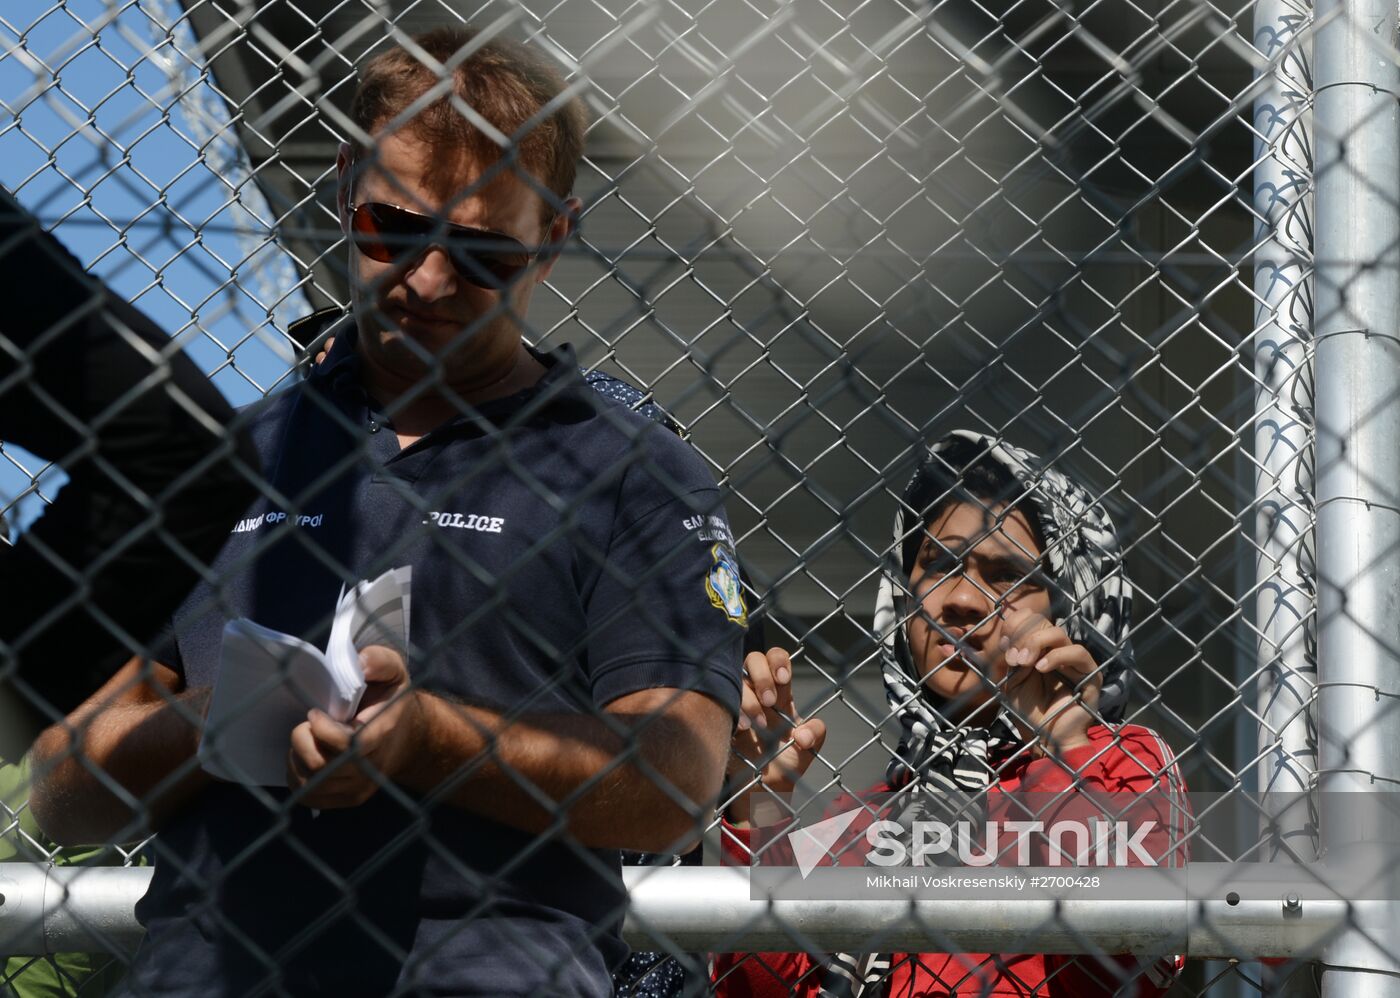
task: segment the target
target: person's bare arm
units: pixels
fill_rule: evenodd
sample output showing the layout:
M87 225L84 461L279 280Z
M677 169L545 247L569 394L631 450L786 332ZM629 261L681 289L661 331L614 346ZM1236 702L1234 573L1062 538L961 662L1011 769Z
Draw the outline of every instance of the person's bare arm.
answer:
M681 851L699 839L718 798L731 729L729 711L703 694L668 688L645 690L613 700L600 715L532 714L507 721L497 712L410 689L401 659L388 648L367 650L366 671L375 691L351 724L342 724L315 710L293 733L289 765L292 786L301 788L300 803L317 808L354 807L373 795L387 778L419 794L441 797L455 805L535 834L562 827L585 846L655 852Z
M157 828L172 811L209 780L194 761L208 690L185 690L178 674L167 666L137 657L128 661L101 689L61 722L45 730L31 750L33 781L29 806L43 831L53 840L64 845L133 840Z

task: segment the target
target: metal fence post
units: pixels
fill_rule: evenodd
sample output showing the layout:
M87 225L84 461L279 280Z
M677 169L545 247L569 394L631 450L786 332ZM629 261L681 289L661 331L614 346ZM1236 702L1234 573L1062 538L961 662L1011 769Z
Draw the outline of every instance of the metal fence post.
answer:
M1311 561L1312 493L1312 375L1308 353L1312 322L1311 251L1312 247L1310 61L1306 34L1308 10L1300 3L1277 0L1256 6L1255 39L1258 50L1270 59L1266 87L1256 98L1254 196L1256 214L1255 288L1256 292L1255 367L1258 380L1255 429L1258 663L1260 688L1260 790L1287 794L1309 791L1316 765L1316 746L1309 715L1317 675L1310 638L1314 622L1314 585ZM1299 821L1288 832L1290 843L1311 854L1310 830Z
M1274 850L1287 849L1305 860L1316 856L1316 827L1296 797L1310 791L1316 768L1316 732L1313 714L1316 678L1313 552L1313 382L1310 353L1313 295L1311 274L1312 232L1311 0L1265 0L1254 8L1254 47L1268 60L1254 105L1255 294L1254 361L1257 381L1254 432L1255 476L1255 615L1257 638L1259 788L1280 831ZM1298 998L1317 994L1311 970L1305 965L1278 986L1277 994Z
M1317 279L1316 365L1320 790L1380 792L1395 790L1400 779L1400 654L1400 425L1400 343L1395 339L1400 312L1400 210L1396 190L1400 169L1400 118L1395 97L1400 85L1394 50L1396 5L1355 0L1325 0L1317 9L1316 63L1317 179ZM1324 952L1323 995L1352 997L1400 994L1394 927L1358 920ZM1332 820L1324 796L1321 819L1323 851L1336 853L1359 841L1395 837L1393 828L1360 828Z

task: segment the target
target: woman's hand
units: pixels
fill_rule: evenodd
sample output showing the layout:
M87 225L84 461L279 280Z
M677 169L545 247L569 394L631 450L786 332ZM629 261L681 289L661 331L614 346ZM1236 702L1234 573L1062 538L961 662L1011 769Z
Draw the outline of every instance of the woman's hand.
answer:
M766 653L751 652L744 661L745 674L738 725L732 739L727 774L729 787L744 786L758 774L759 782L750 792L760 792L765 788L777 793L790 792L814 759L826 736L826 725L819 719L802 719L796 715L792 692L793 669L788 652L775 646ZM750 815L749 793L743 793L726 809L725 816L733 824L747 823Z
M1037 738L1047 753L1054 754L1088 744L1087 729L1096 719L1096 710L1102 685L1102 671L1084 646L1073 643L1067 633L1040 614L1026 613L1017 616L1007 615L1009 635L1002 638L1006 668L1003 695L1015 713L1023 734Z

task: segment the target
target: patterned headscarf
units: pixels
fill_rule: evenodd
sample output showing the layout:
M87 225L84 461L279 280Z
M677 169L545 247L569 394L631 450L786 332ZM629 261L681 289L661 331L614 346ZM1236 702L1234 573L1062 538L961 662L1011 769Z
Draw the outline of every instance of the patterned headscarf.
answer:
M887 782L896 791L915 783L936 793L916 796L914 807L936 806L952 812L974 809L994 778L997 757L1022 742L1005 708L985 727L960 727L944 716L943 705L921 680L905 636L905 625L916 608L908 583L914 559L925 532L930 508L959 486L961 477L973 466L989 464L1008 472L1021 489L1006 500L1034 520L1045 543L1044 559L1056 622L1075 643L1085 646L1103 670L1098 712L1104 720L1117 721L1124 714L1133 659L1129 638L1132 590L1122 572L1120 544L1107 510L1084 488L1023 450L971 431L956 431L930 446L907 488L895 517L893 541L877 594L874 631L881 639L882 672L888 702L902 725L901 741L887 771ZM836 998L874 993L890 971L888 955L829 954L822 972L821 995Z
M882 671L888 702L901 721L902 735L896 759L892 760L886 777L893 788L903 787L919 772L927 776L931 767L964 789L986 788L991 772L987 765L989 741L1003 741L1010 731L998 730L1010 720L1004 712L986 729L958 729L944 717L914 666L905 637L905 624L914 607L908 588L907 540L923 536L929 503L942 497L974 465L990 463L1010 473L1023 491L1008 500L1035 522L1045 543L1045 565L1052 590L1052 604L1058 608L1055 621L1075 643L1085 646L1103 670L1098 712L1107 721L1122 718L1133 659L1129 637L1132 591L1122 571L1119 541L1107 511L1087 490L1055 469L1042 466L1031 453L971 431L955 431L932 446L910 483L895 518L894 541L879 588L873 628L882 641ZM947 483L936 490L930 489L930 482Z

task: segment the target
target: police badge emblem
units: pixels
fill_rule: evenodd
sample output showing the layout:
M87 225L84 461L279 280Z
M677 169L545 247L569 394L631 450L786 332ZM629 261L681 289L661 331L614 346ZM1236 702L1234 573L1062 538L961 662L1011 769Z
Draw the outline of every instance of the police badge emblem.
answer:
M712 604L724 612L728 618L743 627L747 627L747 609L744 601L737 560L732 552L724 544L714 544L711 549L713 564L706 577L706 590Z

